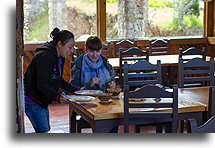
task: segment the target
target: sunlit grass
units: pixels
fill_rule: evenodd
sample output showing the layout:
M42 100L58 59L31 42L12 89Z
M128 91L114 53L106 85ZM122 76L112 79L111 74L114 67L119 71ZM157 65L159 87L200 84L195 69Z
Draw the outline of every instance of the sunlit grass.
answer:
M46 9L46 11L41 15L34 20L34 28L33 28L29 31L28 35L25 40L26 41L46 41L47 39L48 34L49 36L49 22L48 13L48 9Z

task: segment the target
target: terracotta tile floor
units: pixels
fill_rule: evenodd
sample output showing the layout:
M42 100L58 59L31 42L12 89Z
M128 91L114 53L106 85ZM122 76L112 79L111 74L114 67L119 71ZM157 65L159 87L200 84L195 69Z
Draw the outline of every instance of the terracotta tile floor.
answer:
M69 113L69 108L68 104L61 105L56 103L54 103L49 106L50 115L51 133L69 133L69 117L68 119ZM35 132L28 118L26 116L24 117L25 123L25 133L31 133ZM141 127L141 132L148 133L155 133L155 128L153 127L143 127L142 129ZM88 129L82 129L82 133L92 133L92 131L89 127ZM119 133L123 133L123 126L119 126L118 134ZM134 133L134 126L132 125L128 128L130 128L130 133Z

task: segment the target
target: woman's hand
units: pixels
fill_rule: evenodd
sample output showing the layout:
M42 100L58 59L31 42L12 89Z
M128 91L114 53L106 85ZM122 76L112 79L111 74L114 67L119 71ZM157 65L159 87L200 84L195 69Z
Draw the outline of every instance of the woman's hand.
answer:
M96 77L95 77L93 78L92 78L91 82L91 86L92 88L95 84L99 84L100 83L100 79Z
M60 96L59 101L60 104L65 104L69 102L68 99L62 96Z
M112 81L108 83L108 88L116 88L116 83L113 81Z

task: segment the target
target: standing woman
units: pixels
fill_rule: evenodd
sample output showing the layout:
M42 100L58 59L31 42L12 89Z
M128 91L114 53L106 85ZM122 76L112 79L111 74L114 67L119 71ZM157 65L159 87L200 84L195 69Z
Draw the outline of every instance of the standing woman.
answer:
M74 39L74 35L70 32L66 30L60 30L56 28L50 33L50 37L54 40L47 42L42 46L36 49L36 53L28 67L24 76L25 103L25 112L27 116L31 122L36 132L46 132L50 131L49 112L48 105L52 103L52 101L57 101L58 103L62 103L66 101L66 98L63 97L60 92L58 92L59 88L60 88L70 93L72 93L78 89L72 86L68 83L62 78L63 71L63 67L65 60L65 58L71 54L71 52L74 52L74 46L75 42Z

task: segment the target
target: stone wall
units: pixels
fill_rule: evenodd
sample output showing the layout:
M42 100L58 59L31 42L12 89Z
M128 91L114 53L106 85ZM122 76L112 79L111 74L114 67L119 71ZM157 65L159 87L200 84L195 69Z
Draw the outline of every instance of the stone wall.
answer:
M148 23L148 0L118 0L118 35L120 39L136 39L140 37L144 37L148 35L148 31L147 27Z

